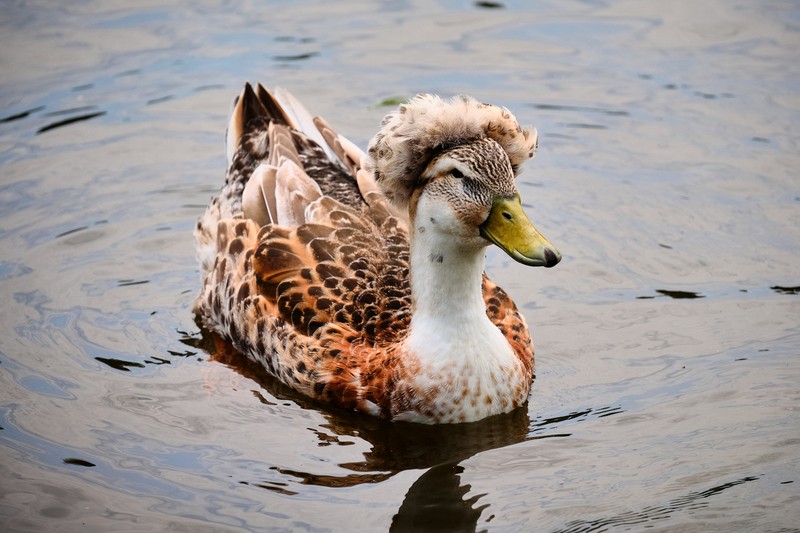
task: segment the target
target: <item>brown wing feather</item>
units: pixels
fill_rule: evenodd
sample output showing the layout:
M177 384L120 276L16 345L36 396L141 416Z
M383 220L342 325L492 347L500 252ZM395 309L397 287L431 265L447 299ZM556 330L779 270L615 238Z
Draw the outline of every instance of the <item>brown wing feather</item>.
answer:
M359 218L347 209L327 212L331 225L308 224L289 230L276 226L266 226L261 232L252 260L252 267L261 294L274 305L279 317L304 335L320 338L319 328L330 323L359 333L349 336L348 341L370 346L391 344L403 339L410 314L411 297L408 276L408 242L406 234L387 219L379 227L367 218Z
M532 377L534 369L534 349L526 322L514 303L504 290L496 285L484 273L482 287L482 291L487 310L487 316L498 328L510 344L514 352L522 363L526 372Z
M197 310L209 328L233 341L236 348L264 366L267 371L304 393L342 407L359 409L388 416L403 396L392 396L403 365L394 351L409 329L411 300L407 273L408 241L405 232L387 220L379 227L366 219L339 218L339 228L311 223L292 229L273 225L258 228L251 220L233 219L220 222L218 228L218 256L197 304ZM364 232L364 224L373 226L373 232Z

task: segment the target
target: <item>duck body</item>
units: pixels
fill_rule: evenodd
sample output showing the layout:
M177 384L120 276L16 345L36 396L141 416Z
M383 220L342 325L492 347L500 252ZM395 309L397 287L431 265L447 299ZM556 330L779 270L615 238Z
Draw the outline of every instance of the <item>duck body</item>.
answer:
M533 377L533 347L525 320L507 294L483 273L485 248L494 242L523 264L553 266L561 256L538 234L522 212L513 178L521 162L535 154L536 131L522 130L507 110L460 96L448 102L433 96L418 96L387 117L366 154L318 118L314 119L290 94L247 85L236 102L228 129L228 174L219 195L212 200L195 231L204 285L194 309L205 326L230 341L236 349L298 392L329 404L390 419L430 423L467 422L510 411L526 402Z

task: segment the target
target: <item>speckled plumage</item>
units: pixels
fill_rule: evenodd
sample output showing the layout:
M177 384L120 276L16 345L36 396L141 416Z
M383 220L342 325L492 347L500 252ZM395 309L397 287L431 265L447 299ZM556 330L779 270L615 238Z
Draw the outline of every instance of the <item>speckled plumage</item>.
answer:
M402 156L408 171L385 178L387 169L397 169L377 154L380 149L398 154L400 145L391 137L401 130L404 138L414 137L410 125L397 126L396 114L388 117L366 156L319 118L311 121L318 128L310 132L307 112L290 95L280 100L259 86L253 91L248 84L236 103L228 133L229 169L220 194L212 200L195 233L205 282L194 308L204 324L284 383L306 395L334 405L391 419L427 422L464 422L511 410L526 402L533 374L533 348L526 322L506 293L482 274L482 250L487 244L474 229L487 217L486 194L515 194L513 176L522 160L535 152L535 133L522 130L507 110L460 97L450 105L434 97L419 97L397 112L409 116L428 104L430 112L445 110L438 125L466 107L478 126L461 128L466 134L448 133L448 147L427 130L428 140L416 138L414 151ZM426 324L422 323L428 308L417 291L427 283L422 271L431 267L441 275L461 264L446 245L412 261L412 238L422 243L450 217L466 227L465 246L455 246L456 253L480 254L477 275L466 272L478 285L482 320L492 329L473 343L468 336L440 346L457 348L428 354ZM494 167L491 174L505 176L489 187L475 179L453 182L452 159L469 174ZM470 347L501 345L496 356L469 357ZM435 206L440 201L452 206L453 213L437 220ZM499 130L508 137L501 144L492 139ZM412 282L414 264L422 264L416 283Z

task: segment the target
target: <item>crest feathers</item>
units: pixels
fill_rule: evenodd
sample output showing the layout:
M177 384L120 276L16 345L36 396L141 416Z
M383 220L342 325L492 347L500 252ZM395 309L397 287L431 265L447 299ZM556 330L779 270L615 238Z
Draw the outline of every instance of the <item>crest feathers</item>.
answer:
M367 169L372 172L378 185L392 202L399 207L405 209L422 173L430 162L438 153L483 136L491 138L500 144L508 156L515 174L519 174L519 167L526 160L534 157L537 147L537 133L535 128L522 128L511 112L503 107L480 103L472 97L461 95L445 100L436 95L420 94L384 118L381 129L370 142L368 150L369 158Z

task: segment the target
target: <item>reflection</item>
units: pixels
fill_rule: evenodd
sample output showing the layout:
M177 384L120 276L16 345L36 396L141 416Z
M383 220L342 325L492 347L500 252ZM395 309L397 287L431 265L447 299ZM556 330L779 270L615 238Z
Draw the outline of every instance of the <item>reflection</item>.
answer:
M67 464L80 466L87 467L94 467L97 465L90 462L82 459L76 458L64 458L63 463Z
M253 483L253 487L254 486L272 491L281 494L289 496L297 495L299 493L283 488L288 486L288 484L280 482L272 481L268 481L263 483ZM250 484L241 480L240 484L248 485Z
M433 467L419 477L406 494L403 502L392 520L390 531L394 533L410 531L420 531L475 532L481 513L489 504L473 507L478 500L485 495L481 494L466 498L471 488L468 484L460 485L460 475L465 469L454 463L447 463Z
M125 371L129 372L131 367L138 368L143 368L146 366L143 364L138 362L128 361L116 358L107 358L98 356L94 359L109 366L117 370Z
M145 284L150 283L150 280L141 280L127 279L117 280L117 287L124 287Z
M348 419L328 417L331 423L325 426L340 435L358 436L370 442L372 449L364 455L364 461L341 464L343 468L361 472L378 470L396 472L411 469L422 469L445 463L460 462L478 453L507 446L528 440L529 420L526 405L510 413L494 416L474 423L429 426L418 424L390 422L361 415L349 414Z
M284 62L288 62L306 60L315 57L320 54L317 52L309 52L307 53L302 53L291 55L279 55L273 56L273 60L278 61Z
M482 451L499 448L528 440L531 423L525 406L507 414L495 416L473 423L431 426L404 422L392 422L319 403L296 392L272 377L259 365L240 355L232 346L215 334L201 330L201 338L192 343L194 347L204 350L213 360L224 364L259 384L278 400L289 400L304 408L319 411L327 421L313 429L319 440L319 446L351 444L350 440L363 439L371 445L370 451L365 453L363 460L338 465L354 473L341 476L321 475L275 468L281 473L295 478L302 484L331 487L336 486L351 486L367 483L377 483L385 480L399 472L411 469L425 469L445 464L454 465ZM253 391L259 400L269 404L258 391Z
M770 289L780 294L796 294L800 293L800 286L791 286L793 287L785 286L779 286L771 286Z
M671 290L662 289L658 289L654 292L658 293L658 296L638 296L637 299L653 299L659 296L665 296L674 299L695 299L704 298L705 296L698 292L687 291Z
M77 116L55 122L46 125L38 129L36 133L37 135L53 129L88 120L105 115L106 111L100 111L98 112L90 113Z
M144 104L148 106L172 100L176 97L173 95L166 95L164 96L148 100Z
M32 114L42 110L46 107L43 106L39 106L32 108L10 115L0 118L0 123L9 122L22 119L27 117Z
M88 229L88 226L79 226L81 227L74 228L60 233L55 236L56 239L76 233Z
M531 420L526 405L506 414L492 416L476 422L459 424L427 425L404 422L393 422L323 404L300 394L272 377L260 366L240 354L224 339L201 328L198 339L186 337L181 341L209 354L212 360L226 365L245 377L254 381L279 401L288 400L304 408L317 411L325 417L326 422L311 430L318 436L318 446L351 445L353 440L363 439L371 445L370 451L365 453L362 461L343 463L338 466L356 473L343 476L325 476L286 470L278 470L285 474L296 478L303 484L326 486L349 486L382 481L399 472L411 469L425 469L445 464L455 465L481 452L536 439L568 437L569 433L552 431L571 422L614 415L624 412L620 407L589 408L561 416ZM253 394L264 404L275 405L254 389Z
M325 422L309 429L317 435L319 447L352 445L359 439L368 442L371 447L361 460L337 465L350 472L343 475L321 474L271 466L272 470L295 480L299 484L331 488L380 483L403 471L416 470L424 471L409 489L392 523L391 531L439 530L446 531L475 531L480 515L488 505L474 506L484 494L466 497L472 487L461 483L460 475L465 469L459 464L478 453L536 439L568 437L570 433L552 431L591 417L600 418L624 412L620 407L607 407L577 411L556 417L530 420L527 405L506 414L494 416L472 423L429 426L404 422L393 422L325 405L301 395L267 374L263 368L240 354L224 339L201 328L199 337L186 337L181 341L209 354L212 360L224 364L257 383L278 401L290 401L305 409L315 410L324 416ZM239 482L287 495L297 494L281 482L259 480ZM263 404L276 405L257 390L252 392Z
M657 289L656 292L663 296L667 296L674 299L690 299L705 298L701 293L689 291L668 290L662 289Z
M371 484L375 483L379 483L392 477L396 472L352 474L342 476L338 475L327 475L310 473L275 467L271 467L271 469L283 475L293 477L298 479L300 484L319 486L330 488L336 488L357 486L367 483Z
M412 469L423 469L446 463L457 463L485 450L494 449L529 440L530 421L526 405L507 414L494 416L473 423L438 425L427 425L404 422L392 422L323 404L298 393L272 377L260 366L238 353L229 343L213 333L202 330L202 338L193 345L210 354L213 360L226 365L260 385L278 400L289 400L304 408L319 411L327 420L315 430L322 447L334 442L341 443L344 436L365 440L371 444L371 450L364 454L364 461L340 464L340 467L366 475L349 475L339 478L289 471L282 472L299 479L301 483L325 486L349 486L382 481L401 471Z

